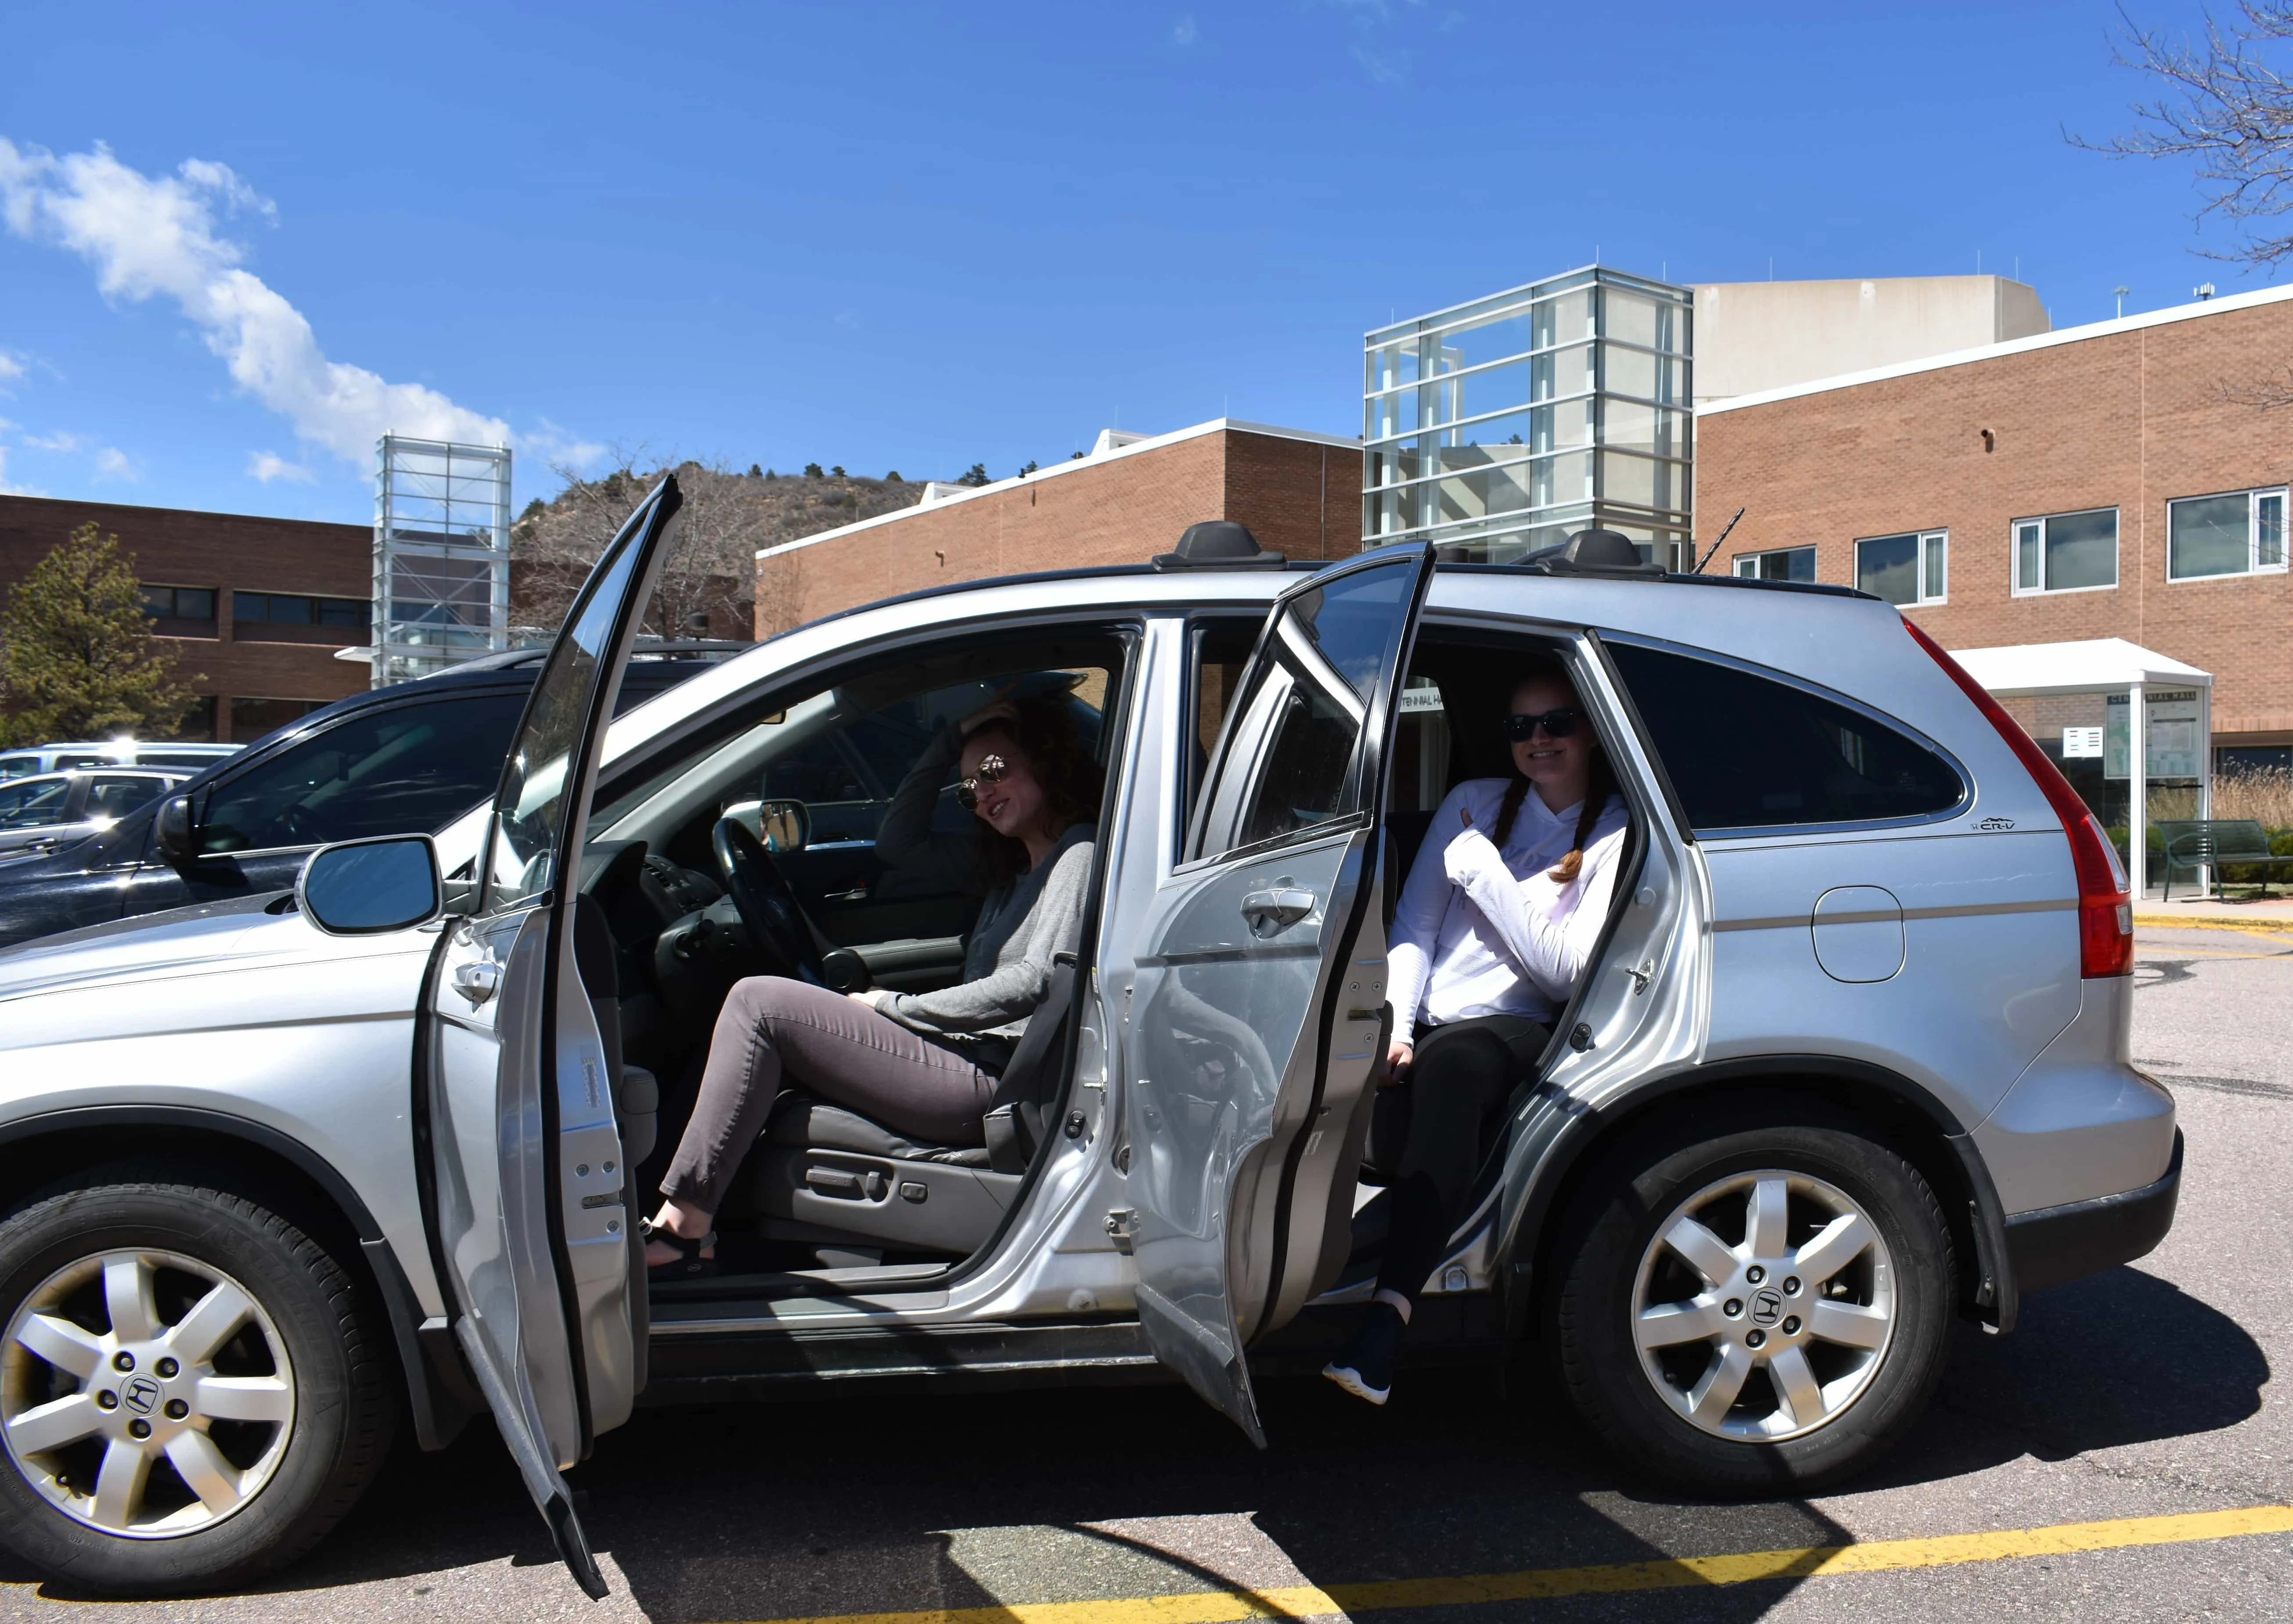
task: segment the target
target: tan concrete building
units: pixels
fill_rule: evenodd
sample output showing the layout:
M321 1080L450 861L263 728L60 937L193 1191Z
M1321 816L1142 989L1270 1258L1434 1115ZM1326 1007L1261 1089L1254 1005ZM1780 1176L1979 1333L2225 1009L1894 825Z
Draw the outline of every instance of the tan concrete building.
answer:
M758 552L756 633L760 638L839 610L936 585L1051 569L1139 563L1171 548L1188 523L1227 518L1247 525L1264 546L1299 559L1332 559L1357 553L1362 459L1359 440L1222 418L1154 437L1104 432L1091 455L981 488L929 485L918 505Z
M181 737L245 742L326 702L367 689L370 667L335 658L336 650L369 642L374 532L364 526L0 495L0 593L22 578L74 529L91 521L134 556L152 629L174 653L177 669L202 703Z
M1849 373L1905 363L2047 333L2052 323L2034 288L2003 277L1971 276L1701 284L1694 289L1694 396L1699 408L1713 400L1778 389Z
M1860 586L1895 602L1948 649L1970 649L2119 638L2212 674L2212 744L2257 765L2293 747L2293 578L2286 570L2286 489L2293 475L2293 406L2266 404L2293 362L2293 289L2279 287L1708 401L1697 411L1699 529L1713 535L1739 505L1747 511L1714 570ZM2043 742L2062 748L2067 715L2032 715Z

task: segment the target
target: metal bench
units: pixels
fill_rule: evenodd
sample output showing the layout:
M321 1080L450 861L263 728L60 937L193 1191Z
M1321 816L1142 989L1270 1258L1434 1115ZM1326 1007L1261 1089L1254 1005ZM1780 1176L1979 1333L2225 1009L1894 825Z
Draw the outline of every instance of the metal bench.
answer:
M2263 894L2266 899L2272 872L2293 868L2293 856L2273 853L2262 825L2256 820L2162 820L2157 825L2164 844L2164 900L2170 901L2172 882L2177 870L2188 873L2203 869L2211 870L2214 896L2219 896L2224 867L2258 867Z

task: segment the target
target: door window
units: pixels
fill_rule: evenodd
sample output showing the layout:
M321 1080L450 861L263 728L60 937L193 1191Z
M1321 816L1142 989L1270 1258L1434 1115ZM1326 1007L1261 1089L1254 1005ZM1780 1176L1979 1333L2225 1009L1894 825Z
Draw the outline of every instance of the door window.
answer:
M54 780L47 782L13 785L0 790L0 828L19 828L52 826L62 822L70 786L69 780Z
M1254 755L1254 772L1221 771L1219 804L1209 806L1194 844L1194 856L1206 857L1279 838L1364 809L1368 788L1355 769L1357 750L1377 689L1398 661L1419 566L1412 560L1359 570L1291 599L1268 634L1269 641L1227 727L1220 748L1238 762Z
M210 790L199 820L199 850L217 853L324 844L386 835L435 832L483 800L496 782L522 701L515 695L486 695L419 703L361 713L227 779Z
M93 780L84 813L90 819L118 820L141 807L177 781L143 775L101 775Z
M1967 790L1957 770L1930 747L1864 711L1791 683L1731 666L1633 643L1611 642L1608 646L1693 828L1699 834L1773 827L1895 820L1941 815L1962 804Z

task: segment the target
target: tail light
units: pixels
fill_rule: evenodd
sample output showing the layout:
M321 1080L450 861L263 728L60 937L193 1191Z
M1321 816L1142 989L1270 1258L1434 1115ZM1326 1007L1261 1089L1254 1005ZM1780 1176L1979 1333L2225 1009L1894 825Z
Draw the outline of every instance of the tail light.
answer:
M2127 875L2115 851L2092 813L2059 770L2022 728L1957 662L1916 626L1905 619L1905 628L1971 699L2025 766L2061 820L2070 846L2078 888L2078 917L2082 977L2092 978L2129 974L2133 957L2132 902Z

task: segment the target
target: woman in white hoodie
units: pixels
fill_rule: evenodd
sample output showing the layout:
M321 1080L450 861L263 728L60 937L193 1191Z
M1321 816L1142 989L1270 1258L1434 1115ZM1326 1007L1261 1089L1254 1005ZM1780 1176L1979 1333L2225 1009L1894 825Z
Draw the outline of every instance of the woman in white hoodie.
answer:
M1517 1083L1531 1074L1585 966L1609 908L1628 827L1627 811L1570 679L1557 665L1532 669L1515 684L1505 729L1513 763L1511 776L1465 781L1442 801L1400 896L1390 953L1394 1027L1386 1085L1410 1084L1409 1129L1390 1192L1391 1220L1375 1295L1352 1339L1323 1373L1358 1396L1381 1405L1390 1392L1394 1357L1419 1295L1446 1249L1495 1123Z

